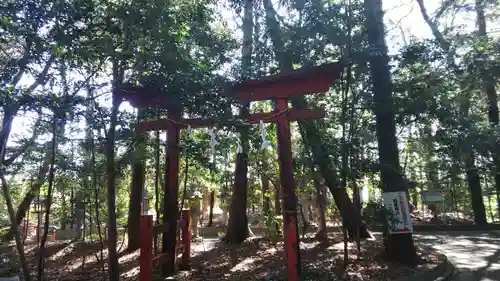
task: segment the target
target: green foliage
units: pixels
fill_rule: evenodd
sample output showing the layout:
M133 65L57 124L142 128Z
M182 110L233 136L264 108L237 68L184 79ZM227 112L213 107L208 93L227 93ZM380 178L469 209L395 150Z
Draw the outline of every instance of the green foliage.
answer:
M219 2L211 0L137 1L24 1L7 0L0 12L0 102L3 118L15 117L16 121L6 149L6 162L1 164L11 176L12 196L17 204L28 191L28 180L36 177L48 150L53 116L59 118L55 195L53 222L69 225L72 215L71 194L81 191L86 199L92 201L90 215L106 222L107 213L106 202L105 144L111 115L109 97L115 77L123 71L123 81L156 87L169 97L179 96L184 106L183 113L186 117L229 119L241 105L220 91L230 83L240 79L242 71L239 55L242 43L237 32L224 21ZM456 50L456 67L447 66L447 54L437 40L414 38L391 58L391 66L401 165L406 176L418 184L412 194L431 187L446 189L445 202L449 208L471 213L469 187L465 178L463 151L473 151L476 155L476 165L483 181L483 191L495 191L495 160L493 149L500 139L499 126L491 126L488 117L488 105L482 85L485 69L496 82L500 77L500 50L497 36L483 37L452 26L443 31ZM349 10L337 1L281 1L282 8L291 16L279 17L287 59L296 67L306 67L336 60L350 63L350 73L344 73L343 81L326 92L306 97L310 107L323 107L327 113L324 124L317 127L333 166L331 173L339 176L338 187L350 188L355 182L369 190L374 198L379 186L377 140L367 57L371 53L364 24L363 1L353 0ZM214 165L209 144L211 140L204 129L192 129L188 137L184 129L181 138L181 188L183 184L185 166L188 161L188 187L205 188L230 197L238 136L236 128L220 122L217 126L217 145ZM156 137L149 135L143 139L134 134L137 115L124 102L119 111L116 137L117 191L117 212L120 225L125 225L128 212L132 162L144 158L146 167L146 184L150 205L154 207L155 165L154 161ZM262 197L274 198L274 187L263 195L260 186L260 174L267 174L273 184L279 182L275 125L266 125L267 139L274 145L266 151L260 149L262 142L257 124L250 127L249 176L249 205L254 204L260 210ZM261 2L254 0L254 30L251 77L275 73L279 70ZM301 138L300 128L292 122L292 137L295 178L300 194L314 194L313 168L317 168L308 146ZM380 224L380 204L371 200L365 207L366 220L374 224ZM160 133L160 203L162 198L165 158L164 133ZM143 121L167 116L164 109L145 109ZM251 112L272 111L272 101L252 103ZM244 1L230 1L230 13L241 14ZM271 225L281 220L273 214L265 214L265 224ZM488 8L492 18L498 15L497 7L492 3ZM43 183L40 194L47 193ZM235 15L236 26L241 19ZM351 75L348 86L347 74Z

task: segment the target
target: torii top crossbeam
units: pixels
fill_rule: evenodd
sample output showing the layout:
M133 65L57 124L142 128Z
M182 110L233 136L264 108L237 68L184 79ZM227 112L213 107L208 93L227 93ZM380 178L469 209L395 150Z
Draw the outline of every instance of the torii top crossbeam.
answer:
M287 98L293 96L309 94L327 91L333 83L341 78L342 68L341 64L337 63L330 63L314 67L304 68L288 72L272 75L253 80L249 80L238 83L232 87L232 91L235 98L245 101L256 101L274 99Z

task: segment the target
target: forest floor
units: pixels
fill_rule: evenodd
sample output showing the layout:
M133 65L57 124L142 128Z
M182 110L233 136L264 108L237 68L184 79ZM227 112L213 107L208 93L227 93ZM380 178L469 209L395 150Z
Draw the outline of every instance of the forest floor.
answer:
M342 238L341 234L331 234L327 244L318 242L309 237L302 240L300 245L304 280L347 280L360 281L375 280L379 281L390 280L403 276L410 275L439 262L439 255L428 248L418 248L423 262L416 268L409 268L386 262L382 259L381 253L383 245L380 241L372 240L361 241L361 259L357 259L356 243L349 243L349 263L344 271L344 255ZM239 281L248 280L286 280L283 247L283 242L274 242L267 238L260 237L249 239L242 245L232 249L225 244L214 239L210 242L205 241L193 243L192 249L191 271L180 272L175 276L177 280L235 280ZM104 263L101 262L101 247L99 243L83 242L58 241L48 243L46 252L47 258L45 273L47 280L54 280L65 281L108 280L105 274L107 251L103 251ZM138 264L139 252L126 253L124 244L120 250L120 256L121 276L123 281L138 280L139 269ZM16 262L14 247L11 245L0 250L0 276L7 276L11 273L18 272L19 266ZM36 245L26 245L26 253L34 274L36 270ZM158 272L154 275L159 277Z

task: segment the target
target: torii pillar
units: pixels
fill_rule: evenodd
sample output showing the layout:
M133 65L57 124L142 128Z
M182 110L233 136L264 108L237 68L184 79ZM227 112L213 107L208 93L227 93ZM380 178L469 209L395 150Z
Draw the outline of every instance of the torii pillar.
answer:
M274 100L275 108L274 112L252 114L246 119L251 123L256 123L260 121L269 122L275 122L277 127L279 172L283 191L282 195L284 204L283 216L284 220L285 255L287 266L288 281L299 281L301 273L300 244L297 222L297 202L296 189L293 171L293 163L291 145L290 121L322 118L326 114L321 110L295 109L288 108L289 97L310 94L327 91L332 83L340 78L342 68L337 62L312 68L298 70L286 73L264 77L260 79L244 81L233 86L231 91L235 97L246 102L266 100Z

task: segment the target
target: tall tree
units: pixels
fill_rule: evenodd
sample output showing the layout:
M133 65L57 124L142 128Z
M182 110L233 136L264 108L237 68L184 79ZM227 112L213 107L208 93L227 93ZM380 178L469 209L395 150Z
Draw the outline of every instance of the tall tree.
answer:
M140 225L141 205L144 192L145 176L146 172L145 167L146 140L144 134L140 133L135 133L134 147L134 158L132 164L132 176L129 206L128 225L128 251L133 251L139 248L140 244L140 228L136 226ZM144 109L139 109L137 115L137 122L140 122L143 118L145 113Z
M476 157L473 146L470 139L465 139L456 145L461 153L466 170L466 178L470 191L472 207L476 224L486 224L486 213L483 198L483 194L481 186L481 180L476 163ZM463 76L464 71L460 69L455 60L455 52L453 46L439 29L435 21L432 21L427 11L424 0L417 0L423 18L431 30L441 49L445 52L447 64L451 69L451 74L455 75L460 79L464 79ZM460 83L463 88L465 94L461 95L459 103L460 111L460 123L464 132L470 130L468 119L471 105L472 91L470 82ZM444 12L439 13L443 14Z
M489 65L491 64L485 51L492 49L489 47L483 48L479 47L479 52L477 61L483 90L486 95L488 107L488 119L493 130L496 130L500 122L499 116L498 99L495 78L492 70ZM489 44L489 40L487 30L485 11L485 7L487 2L486 0L476 0L475 3L476 14L477 34L479 38L479 45L488 46ZM497 197L498 210L500 215L500 142L494 142L492 151L494 166L495 182L495 186Z
M239 131L242 150L237 152L236 161L235 178L233 188L232 197L230 205L230 214L226 236L227 240L234 244L242 243L249 236L248 221L246 210L247 209L248 169L249 133L249 128L246 126L241 126ZM243 27L242 62L241 61L242 80L250 78L251 74L252 64L253 32L253 8L254 4L253 0L244 0L244 6ZM245 116L249 114L249 103L240 105L240 115Z
M393 87L389 65L388 49L385 40L385 30L383 19L382 0L365 0L364 5L366 21L367 34L371 52L369 58L373 91L374 110L376 118L376 126L381 177L383 192L407 191L406 184L403 178L399 161L399 152L397 144L395 120L392 95ZM401 262L406 264L415 265L417 261L417 256L411 232L404 234L391 234L387 236L386 251L387 257L391 260Z
M320 132L313 121L299 121L299 125L303 128L304 134L302 134L302 138L307 140L311 148L314 162L319 169L319 171L324 179L326 184L334 199L337 206L341 212L345 225L352 237L356 234L357 219L355 215L354 206L345 189L340 188L341 185L335 171L334 166L330 158L323 139L322 132ZM276 17L276 12L270 0L263 0L265 12L265 20L273 46L273 50L281 71L285 72L293 70L293 61L289 56L285 47L282 37L279 23ZM292 97L291 101L294 108L307 108L307 100L303 97ZM370 236L364 224L360 223L360 236L365 238ZM323 120L317 120L318 124L322 124Z

